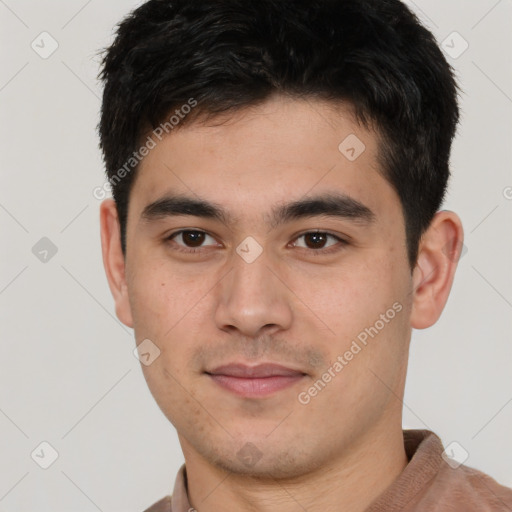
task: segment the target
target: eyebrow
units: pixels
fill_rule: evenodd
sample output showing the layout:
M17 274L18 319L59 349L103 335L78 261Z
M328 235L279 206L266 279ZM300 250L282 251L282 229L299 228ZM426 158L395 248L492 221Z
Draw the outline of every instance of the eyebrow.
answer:
M320 216L339 218L353 221L358 223L369 224L375 221L376 216L370 208L357 200L347 195L338 193L326 193L320 195L304 198L291 202L275 206L272 210L270 216L266 216L267 223L273 228L290 221ZM145 206L140 218L149 222L173 216L191 216L215 220L227 225L234 223L235 217L220 205L203 199L179 195L167 195Z

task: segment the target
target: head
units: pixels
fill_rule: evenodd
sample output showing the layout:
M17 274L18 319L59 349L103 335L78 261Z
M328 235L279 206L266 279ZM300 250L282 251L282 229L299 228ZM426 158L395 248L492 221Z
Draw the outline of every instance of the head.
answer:
M106 52L101 76L105 83L100 126L101 146L114 199L103 202L101 211L104 260L119 319L134 329L137 343L148 343L156 358L142 370L158 405L177 429L186 457L193 454L226 469L263 476L291 476L325 464L329 458L346 454L365 438L399 426L411 328L426 328L438 319L449 294L463 234L459 219L450 212L439 212L449 177L449 154L458 118L455 84L451 70L430 33L399 0L321 1L149 0L120 23L114 43ZM261 396L243 396L222 387L212 375L219 366L234 362L253 365L272 361L300 373L285 389ZM252 450L248 465L243 450Z

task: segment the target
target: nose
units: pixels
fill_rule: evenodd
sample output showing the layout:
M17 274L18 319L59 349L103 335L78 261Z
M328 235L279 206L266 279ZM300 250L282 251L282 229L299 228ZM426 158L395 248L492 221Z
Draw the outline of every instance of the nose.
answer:
M218 301L215 313L215 321L218 328L227 331L237 330L239 334L251 337L269 333L288 329L292 321L292 312L290 300L292 293L278 276L276 270L271 268L270 263L264 252L254 261L249 263L237 255L233 256L234 268L219 282Z

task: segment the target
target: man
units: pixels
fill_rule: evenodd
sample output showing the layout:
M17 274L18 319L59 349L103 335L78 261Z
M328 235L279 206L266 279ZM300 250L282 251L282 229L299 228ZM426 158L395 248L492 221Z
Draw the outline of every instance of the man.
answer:
M425 430L402 431L402 405L411 330L427 328L438 320L449 295L463 239L462 223L454 213L440 210L449 174L449 153L458 119L456 87L451 70L430 33L399 0L200 0L149 0L120 23L115 41L105 54L102 73L105 86L100 126L101 145L114 198L101 205L101 226L104 263L119 319L134 330L145 379L159 407L176 429L185 459L172 492L147 510L153 512L335 511L499 511L512 510L512 492L481 472L451 463L437 435Z

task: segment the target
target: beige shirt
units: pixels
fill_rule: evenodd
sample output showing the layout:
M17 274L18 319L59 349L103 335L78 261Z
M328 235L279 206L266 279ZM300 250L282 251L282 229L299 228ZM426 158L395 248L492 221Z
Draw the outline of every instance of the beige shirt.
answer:
M512 512L512 489L499 485L495 480L481 472L463 465L453 468L441 457L444 449L438 436L427 430L404 430L404 444L409 463L397 478L369 507L365 512ZM177 475L172 496L167 496L151 506L144 512L192 512L193 510L188 499L185 465L182 465Z

